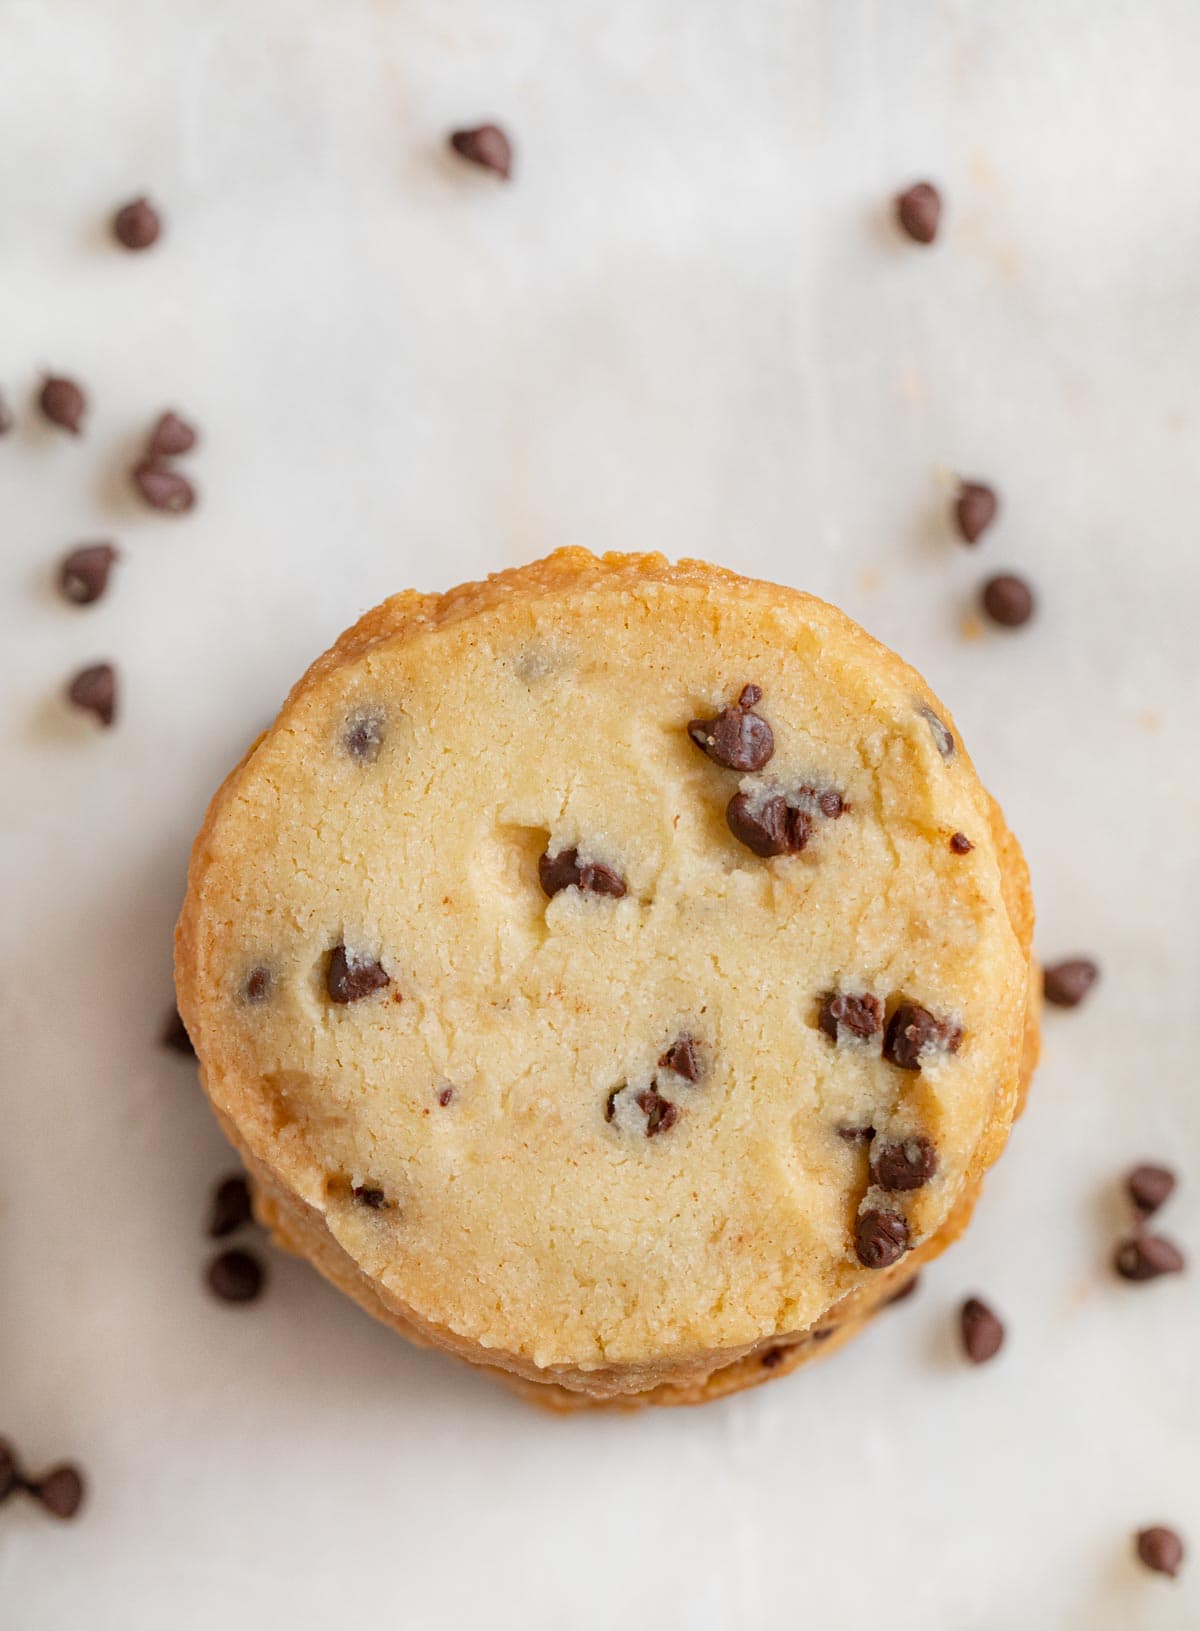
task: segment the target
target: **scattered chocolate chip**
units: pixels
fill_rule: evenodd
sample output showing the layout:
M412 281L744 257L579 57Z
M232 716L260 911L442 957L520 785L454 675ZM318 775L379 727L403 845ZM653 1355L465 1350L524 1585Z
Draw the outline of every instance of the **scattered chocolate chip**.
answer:
M938 1165L936 1149L931 1141L922 1134L895 1141L875 1139L871 1151L871 1171L874 1182L887 1192L909 1191L921 1188L934 1176Z
M883 1045L883 1056L897 1067L912 1071L920 1071L922 1058L932 1052L957 1052L962 1040L961 1027L937 1018L924 1008L915 1004L903 1004L897 1008L888 1024Z
M177 1008L174 1008L168 1017L161 1034L161 1044L174 1051L192 1058L196 1058L195 1049Z
M182 514L191 510L196 500L195 489L185 475L154 459L146 458L136 464L131 473L132 482L149 508L171 514Z
M1001 574L991 577L984 583L981 593L981 604L986 615L997 625L1010 628L1021 627L1030 620L1035 610L1035 600L1032 589L1024 579L1013 574Z
M112 567L119 558L119 551L110 543L96 543L77 547L68 553L61 563L59 574L59 587L65 599L77 605L91 604L99 600L105 592Z
M1088 958L1071 958L1047 967L1043 970L1043 989L1046 1000L1057 1006L1072 1008L1079 1005L1089 993L1099 976L1098 966Z
M452 1101L454 1094L454 1088L450 1085L442 1087L438 1092L437 1099L439 1106L444 1107L448 1106Z
M926 245L933 243L937 236L942 205L940 193L932 183L920 182L911 186L895 198L895 210L898 223L907 236L919 244Z
M74 1517L82 1505L85 1494L84 1479L79 1469L70 1464L61 1464L38 1479L28 1481L26 1487L48 1513L61 1520L68 1520Z
M1181 1538L1177 1532L1167 1526L1155 1525L1138 1532L1136 1536L1136 1552L1139 1559L1148 1569L1174 1578L1178 1573L1184 1559L1185 1549Z
M234 1303L243 1303L255 1300L263 1289L265 1273L260 1261L247 1251L232 1249L223 1252L213 1259L207 1273L208 1286L219 1300Z
M960 1329L963 1348L968 1359L975 1365L983 1364L996 1356L1003 1344L1005 1333L1003 1324L993 1311L978 1298L970 1298L964 1303L960 1312Z
M614 870L600 863L579 863L577 850L573 848L552 856L547 852L539 858L538 866L539 878L543 891L549 898L566 889L576 887L582 892L617 898L623 897L626 892L625 882Z
M1126 1183L1127 1191L1135 1208L1141 1217L1146 1218L1152 1215L1161 1207L1174 1191L1177 1181L1175 1173L1169 1168L1153 1164L1141 1164L1127 1174Z
M244 990L245 999L249 1004L258 1005L266 1001L270 995L272 987L272 976L270 970L260 965L251 970L245 981Z
M380 963L370 958L360 959L347 952L345 944L338 944L330 953L326 978L326 987L329 995L335 1003L346 1004L359 1001L390 984L390 978Z
M1150 1281L1165 1275L1183 1272L1186 1260L1179 1248L1165 1237L1138 1231L1119 1244L1113 1260L1116 1273L1124 1279L1134 1282Z
M23 1479L15 1452L10 1444L4 1440L0 1440L0 1502L4 1501L22 1485Z
M492 171L504 179L509 179L512 166L512 145L505 132L493 123L471 128L458 130L449 135L449 144L455 152L472 163Z
M898 1261L909 1248L909 1232L905 1219L897 1213L878 1209L869 1209L858 1216L855 1227L855 1249L859 1262L869 1269L885 1268Z
M971 852L974 846L970 839L960 830L951 835L949 842L949 847L954 854L963 855Z
M884 1306L891 1306L907 1300L913 1296L919 1288L921 1277L919 1272L915 1272L910 1277L899 1289L887 1297Z
M0 395L0 437L9 434L15 426L15 417L5 398Z
M702 1061L699 1044L690 1036L681 1036L658 1058L658 1066L671 1071L692 1083L697 1083L702 1073Z
M218 1239L230 1234L249 1223L253 1217L250 1190L246 1179L241 1173L226 1178L217 1185L212 1194L207 1232L209 1238Z
M920 703L917 707L918 714L925 719L929 727L940 755L948 761L956 751L955 738L937 714L926 705Z
M354 1198L367 1207L374 1210L384 1209L387 1205L384 1189L375 1186L367 1185L353 1186L352 1193Z
M838 1129L838 1136L843 1140L849 1143L868 1143L876 1137L876 1129L872 1126L865 1125L861 1126L846 1126Z
M878 998L868 993L859 995L838 992L825 994L821 1002L818 1017L820 1029L836 1043L846 1040L869 1040L881 1032L883 1025L883 1004Z
M161 414L152 429L146 445L146 454L149 459L178 456L188 452L195 446L198 438L195 428L173 411L169 410Z
M162 223L158 212L145 197L138 197L118 209L113 218L112 229L117 242L127 249L137 251L151 247L160 236Z
M752 710L763 694L757 685L746 685L735 704L727 706L713 719L693 719L687 727L690 738L709 758L722 767L745 772L759 771L768 763L774 752L774 738L769 722Z
M117 686L115 668L108 662L87 666L77 673L68 684L66 695L73 706L93 714L101 726L106 728L113 725L117 709Z
M765 858L785 854L791 846L789 823L790 812L783 795L773 795L764 799L740 792L732 796L727 808L727 823L734 837L754 853Z
M959 533L965 542L974 545L996 518L999 506L997 494L990 486L979 482L964 481L960 485L954 508L954 514Z
M80 435L83 420L87 410L87 401L84 391L76 382L66 377L48 376L44 381L38 400L41 412L47 420L74 435Z
M767 1349L760 1355L760 1362L763 1368L772 1369L782 1363L793 1344L780 1344Z
M353 713L346 721L342 737L343 744L348 754L361 763L372 763L377 760L383 743L385 732L385 716L377 710L367 710Z
M672 1102L660 1096L655 1086L639 1092L636 1098L637 1105L647 1117L646 1136L651 1138L660 1132L669 1130L676 1122L679 1114L678 1107Z

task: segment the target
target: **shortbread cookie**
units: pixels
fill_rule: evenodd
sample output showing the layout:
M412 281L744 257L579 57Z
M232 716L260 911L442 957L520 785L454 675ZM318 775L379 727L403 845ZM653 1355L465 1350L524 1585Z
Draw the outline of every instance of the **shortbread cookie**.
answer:
M316 663L216 797L196 843L177 941L177 993L210 1098L256 1181L260 1206L280 1235L371 1311L411 1337L547 1388L545 1397L690 1403L786 1371L833 1329L848 1331L959 1229L1016 1113L1032 1038L1028 887L1020 854L978 781L946 711L912 670L834 609L808 596L692 562L568 552L442 596L400 595L367 615Z

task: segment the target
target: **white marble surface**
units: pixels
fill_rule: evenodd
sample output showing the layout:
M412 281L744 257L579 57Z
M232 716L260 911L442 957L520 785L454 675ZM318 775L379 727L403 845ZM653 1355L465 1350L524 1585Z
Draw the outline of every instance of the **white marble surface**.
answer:
M0 1423L36 1462L77 1455L93 1480L87 1513L70 1529L10 1504L0 1514L0 1624L8 1631L487 1626L499 1631L734 1631L766 1624L901 1631L1193 1631L1200 1622L1200 1314L1194 1277L1137 1289L1114 1283L1104 1266L1120 1221L1114 1179L1135 1156L1169 1156L1189 1174L1168 1228L1200 1258L1198 861L1200 192L1200 8L1191 0L842 0L373 0L0 0L0 385L25 400L43 366L78 373L95 397L82 442L24 422L0 447L0 1299ZM207 1188L231 1163L185 1063L155 1047L187 845L217 779L302 666L363 608L402 585L444 586L566 543L695 553L829 595L919 666L945 698L1031 856L1044 955L1093 950L1105 980L1085 1011L1052 1015L1032 1104L963 1244L929 1273L922 1294L825 1367L704 1411L556 1421L377 1328L300 1265L275 1256L262 1305L230 1310L200 1292ZM201 509L179 522L136 510L119 477L139 428L170 402L202 424ZM960 633L975 583L1001 565L1029 571L1043 598L1038 624L1016 635ZM56 601L48 573L67 542L110 534L126 552L112 595L86 611ZM490 114L514 131L519 172L507 189L442 157L445 129ZM953 542L943 521L953 470L990 477L1004 490L1004 520L974 554ZM53 700L74 666L107 655L121 665L124 717L103 735ZM887 227L892 190L928 172L950 200L944 241L922 252ZM991 1368L970 1371L953 1347L954 1307L980 1289L1009 1317L1010 1345ZM109 207L145 187L170 216L161 246L135 258L105 241ZM1192 1569L1173 1585L1134 1568L1129 1532L1163 1517L1191 1536Z

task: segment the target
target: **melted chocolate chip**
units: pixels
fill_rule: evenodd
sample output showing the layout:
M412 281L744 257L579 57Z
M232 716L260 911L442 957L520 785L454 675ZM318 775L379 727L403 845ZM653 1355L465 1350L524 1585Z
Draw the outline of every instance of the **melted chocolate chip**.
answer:
M244 997L249 1004L258 1005L266 1001L270 996L273 982L270 970L261 966L252 969L247 977L244 987Z
M170 1012L163 1028L160 1039L163 1046L191 1058L196 1057L193 1044L177 1008Z
M895 198L895 210L898 223L908 237L921 245L929 245L935 241L939 228L942 200L937 188L929 182L917 182Z
M1181 1538L1175 1530L1163 1525L1155 1525L1138 1532L1135 1538L1136 1552L1139 1559L1148 1569L1175 1578L1183 1562L1185 1549Z
M146 445L147 456L152 459L181 455L191 450L196 444L198 437L195 428L173 411L168 410L162 413L152 429Z
M687 727L690 738L709 758L722 767L744 772L758 771L768 763L774 752L774 737L769 723L752 710L763 694L758 686L748 684L742 691L736 704L724 708L714 719L693 719Z
M264 1287L265 1271L257 1258L246 1251L233 1249L220 1253L209 1265L207 1280L210 1290L220 1300L232 1303L244 1303L256 1300Z
M342 736L343 745L350 757L364 764L374 763L378 758L385 736L385 716L377 710L365 710L354 713L346 720Z
M909 1248L909 1231L905 1219L897 1213L880 1209L870 1209L860 1214L855 1224L855 1250L860 1264L871 1269L885 1268L898 1261Z
M1151 1216L1161 1207L1174 1191L1177 1181L1175 1173L1170 1169L1160 1165L1142 1164L1130 1171L1126 1178L1126 1189L1133 1204L1139 1215L1144 1218Z
M1173 1242L1164 1237L1139 1231L1119 1244L1113 1260L1116 1273L1125 1280L1133 1282L1147 1282L1166 1275L1182 1272L1186 1266L1183 1254Z
M538 864L539 880L544 893L549 898L573 886L584 893L596 894L620 899L626 892L625 882L614 870L600 863L579 863L577 850L573 848L551 856L548 851L540 857Z
M941 756L948 761L956 751L955 738L937 714L925 704L919 704L916 711L928 724L936 746Z
M115 668L110 663L100 663L83 668L69 682L66 694L70 703L80 710L91 713L102 727L107 728L113 726L117 710L117 683Z
M387 1202L384 1190L378 1187L369 1185L361 1185L352 1187L352 1194L357 1201L373 1210L381 1210L386 1208Z
M938 1165L936 1149L931 1141L922 1134L896 1141L878 1139L873 1143L871 1153L871 1172L873 1180L879 1187L888 1192L912 1191L921 1188L934 1176Z
M81 1471L73 1464L61 1464L39 1478L25 1483L29 1492L49 1514L60 1520L69 1520L77 1514L83 1503L85 1495L85 1483Z
M246 1178L239 1173L226 1178L217 1185L212 1195L207 1232L210 1239L223 1238L248 1224L252 1218L252 1208L250 1190Z
M658 1058L658 1066L671 1071L692 1083L697 1083L702 1073L702 1061L699 1043L689 1036L681 1036Z
M678 1107L672 1102L662 1097L654 1086L637 1094L636 1103L647 1118L646 1133L648 1138L673 1127L679 1116Z
M820 1029L836 1043L846 1040L869 1040L881 1032L883 1025L883 1004L878 998L868 993L859 995L841 992L826 994L821 1002L818 1017Z
M963 1305L960 1312L960 1331L963 1349L968 1359L975 1365L983 1364L996 1356L1003 1344L1005 1333L1003 1324L993 1311L978 1298L970 1298Z
M162 224L159 213L145 197L138 197L120 208L113 217L112 230L117 242L127 249L137 251L151 247L159 239Z
M503 130L494 124L489 123L476 127L457 130L449 136L449 144L455 152L472 163L492 171L507 181L511 174L513 156L511 142Z
M76 605L87 605L98 601L105 593L112 568L119 558L119 551L110 543L96 543L79 546L68 553L61 563L58 580L61 593L65 599Z
M147 458L136 463L131 473L132 482L147 505L160 512L177 515L190 511L196 500L195 490L188 478L157 459Z
M960 485L954 508L955 519L960 536L966 543L974 544L995 519L998 511L998 498L994 489L983 483L964 480Z
M1089 993L1099 976L1098 965L1089 959L1080 957L1064 960L1043 969L1043 989L1046 1000L1056 1006L1072 1008L1079 1005Z
M937 1018L924 1008L915 1004L903 1004L897 1008L887 1026L883 1048L884 1057L899 1068L919 1072L923 1057L934 1052L957 1052L962 1040L961 1027Z
M346 1004L359 1001L390 984L390 977L379 962L369 958L361 959L347 952L344 943L332 948L329 958L326 979L326 987L329 995L335 1003Z
M783 795L773 795L763 799L740 792L732 797L727 808L727 823L734 837L757 855L766 858L788 853L791 846L789 830L789 810Z
M963 855L971 852L974 846L970 839L960 831L953 833L949 840L949 847L954 854Z
M38 398L38 404L42 414L50 422L74 435L80 435L88 404L84 391L75 381L65 377L50 376L45 379Z
M1022 578L1014 574L999 574L985 581L981 593L982 608L992 622L1002 627L1013 628L1021 627L1031 619L1035 610L1035 597L1029 584Z

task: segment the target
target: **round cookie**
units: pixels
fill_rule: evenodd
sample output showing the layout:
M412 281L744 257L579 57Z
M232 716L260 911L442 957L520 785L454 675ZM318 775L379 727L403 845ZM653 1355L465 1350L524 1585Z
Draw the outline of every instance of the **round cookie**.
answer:
M397 1330L538 1386L547 1401L695 1402L791 1369L832 1328L847 1332L959 1229L1015 1115L1035 1034L1024 865L941 707L916 674L834 609L808 596L692 562L562 551L545 561L442 596L400 595L367 615L298 683L276 722L218 792L195 847L177 943L178 998L212 1102L254 1177L261 1209L281 1237Z

